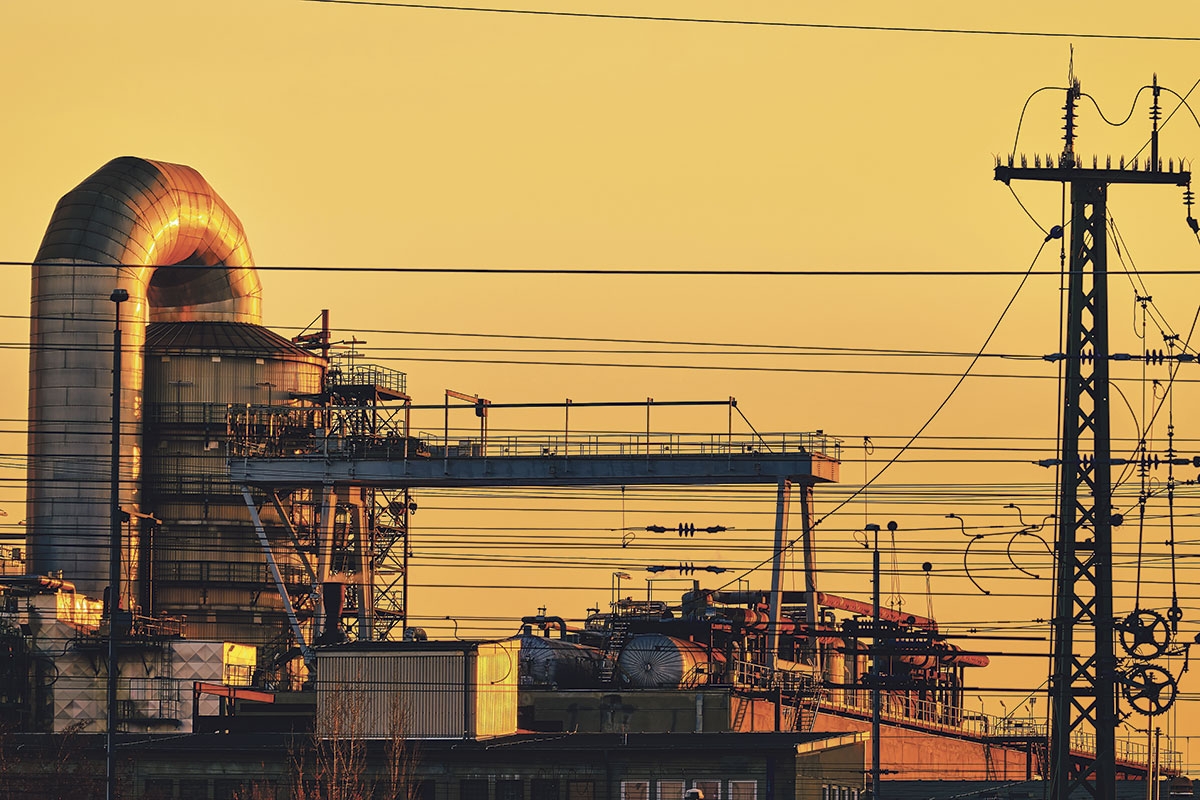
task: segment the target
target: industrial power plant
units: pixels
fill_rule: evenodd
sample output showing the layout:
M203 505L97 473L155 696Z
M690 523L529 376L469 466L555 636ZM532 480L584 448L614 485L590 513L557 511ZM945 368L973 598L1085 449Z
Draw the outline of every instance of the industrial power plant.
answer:
M446 409L466 409L481 423L478 435L413 431L406 373L334 353L328 311L306 332L286 338L262 325L263 292L242 223L204 178L190 167L125 156L109 162L65 195L54 210L32 270L26 543L0 562L0 719L15 736L112 734L125 797L231 800L262 784L287 797L289 736L356 737L375 743L401 737L422 742L409 797L424 800L677 800L693 789L708 800L855 800L867 796L948 797L987 783L997 797L1029 797L1054 771L1044 722L967 710L967 692L990 657L942 633L936 619L880 606L879 597L857 598L824 592L812 540L812 495L840 478L840 441L820 431L655 437L549 436L507 437L502 448L487 439L488 400L447 392ZM541 612L513 621L514 636L496 640L435 640L408 619L408 521L420 490L644 486L767 486L776 490L775 555L770 586L709 587L703 569L678 599L620 598L571 620ZM1114 770L1130 788L1180 776L1181 754L1141 741L1119 743ZM796 537L804 589L784 588L782 554ZM1096 745L1080 737L1070 751L1086 764ZM933 782L943 788L913 795L913 784Z

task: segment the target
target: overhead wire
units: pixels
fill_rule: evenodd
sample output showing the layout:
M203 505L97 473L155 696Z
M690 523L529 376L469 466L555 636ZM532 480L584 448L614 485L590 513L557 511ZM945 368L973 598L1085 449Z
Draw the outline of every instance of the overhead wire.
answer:
M484 13L527 16L722 25L864 32L938 34L980 36L1025 37L1170 42L1198 42L1200 37L1169 34L1098 33L941 27L799 22L790 21L707 17L696 17L580 11L568 11L491 6L470 6L404 2L389 0L304 0L310 2L340 5L386 7L422 10Z
M901 448L876 473L871 479L867 480L844 500L837 504L813 523L811 527L815 530L827 519L849 503L853 499L860 495L905 454L908 446L915 442L949 402L970 373L979 357L975 357L970 363L947 395L930 416ZM1024 286L1030 270L1031 272L1045 247L1054 237L1048 233L1039 246L1025 276L1022 279L979 349L978 353L982 355ZM758 564L754 568L722 586L724 588L739 580L743 579L751 572L778 558L779 553L772 553L769 557ZM791 547L793 543L785 542L783 546L785 550Z
M1058 270L1024 270L1018 269L946 267L921 269L901 267L887 269L858 267L795 269L740 268L546 267L462 267L330 265L260 265L255 266L256 271L267 272L368 273L391 274L458 274L556 276L679 277L836 277L852 278L923 277L953 278L974 277L1058 277ZM1176 276L1200 276L1200 268L1181 267L1142 270L1142 274ZM31 260L0 260L0 267L30 267L36 265ZM133 268L137 266L108 263L94 263L89 266ZM189 266L189 270L222 270L223 266ZM1121 274L1116 270L1110 270L1108 274Z
M946 396L927 419L912 436L906 444L899 449L871 479L864 484L864 489L874 483L880 477L907 452L907 447L918 439L946 406L969 375L993 337L1022 290L1029 273L1021 280L979 349L978 353L967 366ZM1052 239L1052 235L1048 233L1039 246L1028 269L1032 270L1045 247ZM817 526L843 506L847 500L822 516L814 523L813 528Z

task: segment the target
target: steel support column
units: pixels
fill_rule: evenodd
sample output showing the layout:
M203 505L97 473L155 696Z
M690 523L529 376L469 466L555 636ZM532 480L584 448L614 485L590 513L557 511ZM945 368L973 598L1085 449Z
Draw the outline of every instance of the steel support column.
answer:
M330 580L330 574L333 568L333 557L335 533L335 518L337 510L338 496L333 483L326 481L322 488L317 547L318 555L316 572L317 582L313 589L317 604L314 622L314 637L319 636L325 629L328 624L327 620L328 610L325 606L324 591L324 584Z
M800 487L801 521L801 548L805 581L806 603L806 621L810 634L806 641L806 648L816 662L817 638L815 634L819 618L816 552L813 527L813 485L804 483Z
M1111 800L1115 795L1116 662L1113 643L1111 468L1106 240L1106 183L1079 178L1071 182L1071 232L1065 352L1059 521L1056 543L1057 589L1053 622L1054 656L1051 683L1051 800L1067 800L1076 787L1083 787L1098 800ZM1094 735L1095 758L1082 754L1072 757L1071 742L1076 733Z
M778 657L779 641L779 627L781 614L783 570L786 562L788 520L791 490L791 481L785 478L780 480L777 485L777 501L774 544L772 560L772 579L769 606L768 640L767 647L768 667L773 668Z
M359 493L359 502L352 507L357 573L354 578L358 593L357 624L357 640L373 640L375 636L374 626L376 597L374 589L375 527L371 522L374 518L374 499L367 494L371 491L363 488ZM372 507L368 511L368 503Z
M313 661L311 650L307 644L287 588L275 558L256 503L248 486L241 487L243 498L249 512L269 569L282 603L298 647L302 650L306 664L311 665Z

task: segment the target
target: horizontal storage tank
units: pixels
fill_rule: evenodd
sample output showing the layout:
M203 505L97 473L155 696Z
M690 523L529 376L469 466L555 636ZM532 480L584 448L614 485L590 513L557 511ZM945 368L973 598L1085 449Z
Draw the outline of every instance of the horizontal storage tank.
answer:
M707 683L710 661L721 660L719 653L710 654L704 647L693 642L659 634L640 634L632 637L622 649L618 658L617 668L623 683L632 688L650 689L687 687Z
M516 733L517 707L518 655L516 643L510 641L485 643L453 642L359 643L333 648L316 649L315 687L317 698L316 732L328 738L388 738L396 735L430 739L482 739Z
M519 646L519 676L521 685L565 689L578 689L599 687L599 672L605 656L601 650L584 645L527 634L512 639Z

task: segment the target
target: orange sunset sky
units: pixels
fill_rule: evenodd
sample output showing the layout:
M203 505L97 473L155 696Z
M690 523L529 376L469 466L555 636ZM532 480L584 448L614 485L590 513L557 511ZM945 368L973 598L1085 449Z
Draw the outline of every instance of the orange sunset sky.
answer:
M525 15L277 0L5 3L0 7L0 262L29 262L59 197L115 155L137 155L196 167L235 210L260 266L717 270L713 276L264 271L265 323L291 336L327 307L339 336L366 339L367 358L406 371L415 403L438 403L447 387L500 402L723 399L731 396L759 431L823 431L844 438L843 484L817 492L823 590L869 599L869 556L852 537L868 521L901 525L882 588L909 610L934 613L950 631L975 628L1014 636L1048 637L1050 559L1039 543L1024 536L1012 568L1001 536L973 545L969 580L962 564L966 540L951 512L977 533L1016 530L1016 503L1027 520L1051 514L1054 473L1032 463L1056 455L1057 368L1040 356L1059 352L1059 277L1031 276L972 373L914 446L867 491L830 515L934 413L980 349L1045 237L993 172L993 156L1011 152L1026 99L1039 88L1064 86L1073 45L1075 72L1109 121L1121 122L1157 72L1159 83L1184 96L1200 79L1200 15L1182 1L1158 5L1153 16L1110 1L1085 8L1029 3L809 4L781 0L530 0L519 8L785 22L1069 33L1057 37L737 25ZM506 635L530 612L579 619L588 605L607 606L616 569L635 575L627 592L646 592L645 566L688 562L725 565L735 580L770 555L773 492L436 493L418 496L410 614L433 635ZM1135 292L1153 295L1158 322L1186 339L1200 304L1200 247L1175 187L1115 187L1109 208L1122 238L1118 266L1165 273L1111 277L1112 352L1163 347L1158 327L1143 340ZM19 538L28 362L29 265L0 266L0 530ZM994 657L995 667L974 674L969 706L1011 710L1046 679L1048 641L991 642L979 646L1024 655ZM1200 632L1195 559L1200 552L1194 485L1181 488L1175 504L1181 637ZM1123 126L1106 125L1090 100L1081 103L1078 152L1132 156L1149 137L1147 94ZM1113 434L1128 448L1167 368L1114 367ZM1171 594L1166 507L1159 493L1147 508L1144 605L1165 610ZM1061 150L1062 91L1040 92L1026 108L1017 152ZM1200 420L1195 415L1200 366L1184 365L1171 405L1179 451L1200 455ZM1192 757L1189 736L1200 736L1194 675L1183 675L1177 710L1156 722L1179 734L1176 746ZM1200 121L1186 107L1171 117L1162 134L1163 157L1200 155ZM1013 186L1031 216L1044 228L1062 222L1062 190L1056 185ZM633 547L620 547L623 528L721 523L737 530L688 543L641 532ZM655 429L724 432L725 410L656 413ZM1131 610L1137 530L1116 532L1120 615ZM644 412L572 413L572 427L639 431ZM562 417L513 412L492 417L492 430L556 429ZM1036 268L1052 273L1060 264L1057 241L1042 250ZM667 577L650 589L676 597L690 581ZM1086 34L1193 37L1190 41L1089 38ZM819 275L751 276L745 270L821 271ZM440 430L440 413L414 421L423 430ZM1135 478L1117 504L1130 517ZM756 587L770 584L765 570L744 577ZM1163 446L1166 411L1150 433Z

